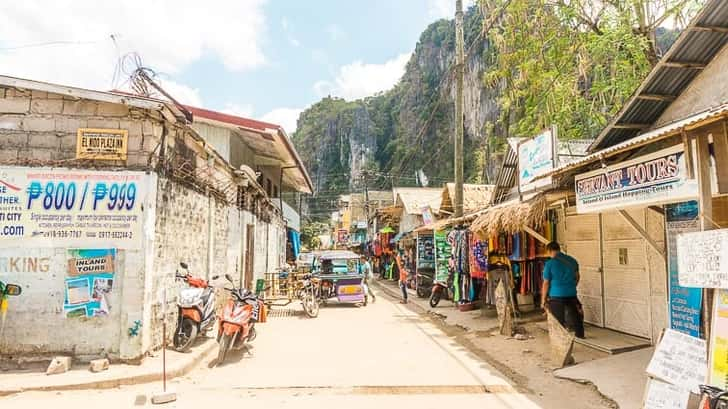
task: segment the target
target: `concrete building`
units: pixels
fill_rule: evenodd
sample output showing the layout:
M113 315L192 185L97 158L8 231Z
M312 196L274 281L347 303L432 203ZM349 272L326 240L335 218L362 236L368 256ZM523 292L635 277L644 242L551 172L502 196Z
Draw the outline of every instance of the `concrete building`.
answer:
M188 263L194 275L207 277L228 272L249 285L257 274L276 267L283 248L270 239L285 226L278 206L270 199L274 187L262 186L256 173L247 167L232 166L230 161L242 152L232 146L227 152L205 139L194 127L194 114L186 107L160 100L119 93L103 92L0 76L0 277L1 281L21 284L24 294L11 301L0 349L0 356L39 358L61 353L84 359L106 356L116 360L135 361L162 345L160 324L164 318L173 327L178 284L173 278L181 260ZM276 150L273 157L286 167L296 152L281 139L280 144L290 151L286 157ZM289 180L305 175L305 169L294 160L297 169ZM165 288L167 293L166 316L163 306Z

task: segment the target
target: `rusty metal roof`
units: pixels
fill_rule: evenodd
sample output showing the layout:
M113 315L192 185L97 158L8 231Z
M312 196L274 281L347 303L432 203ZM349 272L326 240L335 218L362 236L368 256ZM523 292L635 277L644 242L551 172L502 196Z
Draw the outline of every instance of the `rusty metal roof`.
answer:
M678 97L711 61L728 42L728 0L709 0L683 31L673 45L653 69L619 112L602 131L589 150L594 151L609 147L632 138L649 129L668 107L674 99Z

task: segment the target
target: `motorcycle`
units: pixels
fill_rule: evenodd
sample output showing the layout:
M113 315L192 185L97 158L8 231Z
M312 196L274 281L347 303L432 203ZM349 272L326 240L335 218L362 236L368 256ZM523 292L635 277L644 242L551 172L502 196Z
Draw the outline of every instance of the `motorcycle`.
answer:
M6 315L8 308L8 296L18 296L22 293L22 289L19 285L7 283L7 284L0 281L0 337L4 331L4 327L5 323Z
M448 276L447 282L435 280L433 284L431 295L429 301L429 305L433 308L435 308L443 297L447 299L451 297L452 278Z
M232 277L228 273L224 276L234 287L225 289L231 293L231 296L224 307L222 313L218 318L218 338L219 349L217 363L218 366L224 361L228 351L232 349L240 349L244 347L247 342L252 342L256 337L255 322L265 322L267 314L265 305L255 294L246 289L235 287Z
M301 301L304 311L308 317L313 318L317 317L319 310L319 304L317 286L318 288L318 278L314 277L310 274L305 274L302 278L302 287L299 294L299 298Z
M417 296L421 298L425 298L432 294L432 289L434 285L434 270L422 268L417 270L416 277L416 284L415 282Z
M211 330L215 322L215 295L214 290L205 279L192 277L186 263L182 262L179 266L186 271L186 274L175 273L176 278L187 283L189 287L181 289L178 301L178 318L177 327L173 339L173 343L175 350L182 352L186 352L192 345L198 334ZM217 279L217 276L212 276L213 280Z

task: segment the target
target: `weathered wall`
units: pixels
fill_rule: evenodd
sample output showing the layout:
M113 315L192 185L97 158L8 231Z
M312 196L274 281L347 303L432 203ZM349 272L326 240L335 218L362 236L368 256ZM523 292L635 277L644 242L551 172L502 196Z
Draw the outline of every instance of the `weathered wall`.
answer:
M210 155L186 128L164 121L159 113L112 104L45 93L0 88L0 165L16 165L148 170L148 194L144 203L142 248L138 250L118 250L115 265L114 285L109 301L112 307L107 317L68 319L62 314L68 250L62 241L47 249L0 248L0 280L21 284L25 290L21 298L12 300L4 335L0 343L0 353L44 355L62 352L85 358L100 356L125 359L137 359L162 344L160 323L163 319L163 289L167 289L167 320L173 328L176 314L176 298L180 284L173 277L181 261L188 262L192 274L203 277L228 273L238 278L242 269L242 232L246 223L256 223L255 277L279 267L285 256L282 221L275 215L260 219L271 210L261 204L256 212L243 211L230 170L217 159L210 168ZM129 133L127 162L75 162L77 128L99 128L126 129ZM161 146L165 127L167 131L163 150ZM162 151L165 156L163 162L159 157Z

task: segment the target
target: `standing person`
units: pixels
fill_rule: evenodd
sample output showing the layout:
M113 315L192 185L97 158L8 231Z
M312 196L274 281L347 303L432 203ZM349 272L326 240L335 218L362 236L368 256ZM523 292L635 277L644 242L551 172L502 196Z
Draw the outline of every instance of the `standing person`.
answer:
M402 291L403 299L400 303L407 304L408 300L407 284L408 276L408 272L405 267L400 254L397 254L396 259L397 266L399 271L399 285Z
M361 255L360 260L360 273L363 274L362 284L364 287L365 294L372 299L372 303L376 302L376 297L371 289L369 283L373 281L373 274L372 267L365 255Z
M576 338L584 338L583 314L581 305L577 297L577 286L580 279L578 262L572 257L561 252L560 245L556 242L551 242L546 246L550 259L545 264L543 275L542 304L563 326L567 327L567 321L569 321L568 327L574 330Z

